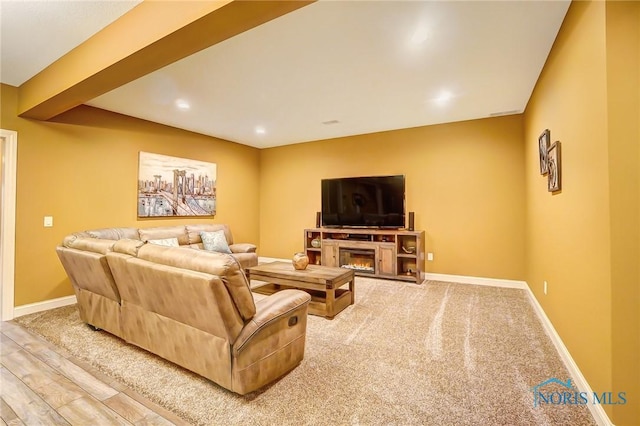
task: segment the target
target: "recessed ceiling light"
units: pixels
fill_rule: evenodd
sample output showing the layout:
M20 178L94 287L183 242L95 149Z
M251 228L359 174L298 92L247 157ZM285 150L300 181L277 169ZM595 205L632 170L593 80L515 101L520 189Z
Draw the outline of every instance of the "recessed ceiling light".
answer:
M259 135L262 135L266 134L266 130L265 128L261 126L257 126L255 129L255 133Z
M451 100L453 96L451 92L445 90L440 93L433 101L439 105L443 105L447 103Z
M175 102L176 107L181 110L189 110L190 108L190 104L185 100L181 99L177 99Z
M428 32L427 27L423 25L419 25L415 30L409 39L410 45L415 46L421 45L423 43L427 40L429 35Z

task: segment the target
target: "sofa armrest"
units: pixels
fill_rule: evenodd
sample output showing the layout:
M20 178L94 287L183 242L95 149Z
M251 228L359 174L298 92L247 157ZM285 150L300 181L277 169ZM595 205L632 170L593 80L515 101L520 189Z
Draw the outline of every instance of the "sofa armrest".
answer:
M241 353L245 347L251 346L250 341L259 339L264 332L268 335L274 334L279 330L269 330L274 327L281 328L289 328L298 325L304 325L306 329L306 318L308 305L311 299L309 294L301 290L287 289L278 292L268 297L258 301L256 304L256 314L245 326L234 343L234 354L237 355ZM304 315L304 318L298 318L299 315Z
M229 245L229 247L232 253L252 253L256 252L257 246L253 244L247 243L241 243L237 244L233 244Z

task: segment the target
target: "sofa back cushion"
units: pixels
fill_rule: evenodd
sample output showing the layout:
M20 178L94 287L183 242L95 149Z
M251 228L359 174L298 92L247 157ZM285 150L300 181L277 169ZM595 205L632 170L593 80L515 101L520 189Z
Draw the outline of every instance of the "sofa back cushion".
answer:
M139 238L143 241L168 239L177 237L179 245L188 245L189 241L185 226L179 225L180 226L159 227L145 228L141 228L138 230L139 234Z
M120 295L107 261L105 254L111 251L115 241L90 238L67 237L63 245L56 248L58 256L70 280L75 287L103 296L119 303Z
M151 244L140 244L134 241L126 240L121 240L114 245L115 252L137 256L137 258L158 264L200 272L217 276L223 284L231 299L232 305L238 312L243 321L248 321L256 314L256 308L248 281L238 261L231 255L192 249L185 247L168 247Z
M158 346L167 330L149 326L158 322L170 324L179 323L219 338L219 344L222 348L234 342L244 326L244 322L235 308L232 300L220 277L205 273L162 264L115 251L106 255L122 297L122 309L123 315L122 328L123 338L147 349L162 352ZM191 346L189 341L180 342L185 350ZM168 335L164 339L178 339L179 336ZM193 250L184 248L172 248L176 250ZM174 341L167 346L176 346ZM218 340L211 337L210 342Z
M99 229L86 231L87 234L94 238L113 240L118 240L123 238L134 239L139 239L138 228L103 228Z
M101 254L105 254L113 249L113 247L116 241L109 239L103 239L92 237L83 237L74 234L64 238L62 245L65 247L85 251Z

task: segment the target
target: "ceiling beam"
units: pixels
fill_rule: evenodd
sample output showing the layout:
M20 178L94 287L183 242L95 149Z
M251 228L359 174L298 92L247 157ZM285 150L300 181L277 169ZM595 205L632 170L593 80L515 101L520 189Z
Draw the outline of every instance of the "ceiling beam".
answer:
M222 41L316 1L285 1L221 0L217 1L144 1L19 87L18 113L21 117L47 120L138 78Z

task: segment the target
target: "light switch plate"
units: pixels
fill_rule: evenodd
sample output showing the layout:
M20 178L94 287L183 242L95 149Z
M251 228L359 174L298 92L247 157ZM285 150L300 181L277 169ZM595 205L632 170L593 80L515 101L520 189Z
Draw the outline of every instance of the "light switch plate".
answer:
M44 227L53 227L53 217L51 216L44 216Z

